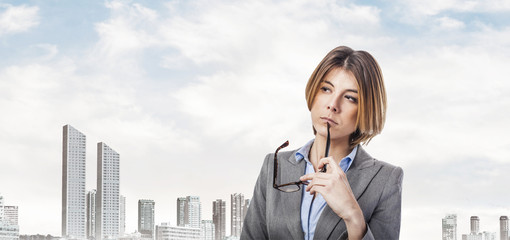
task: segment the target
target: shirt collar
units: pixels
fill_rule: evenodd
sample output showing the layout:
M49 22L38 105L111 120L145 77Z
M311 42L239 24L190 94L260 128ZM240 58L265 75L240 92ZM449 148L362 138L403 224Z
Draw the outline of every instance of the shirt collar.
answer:
M314 139L313 139L309 141L296 152L295 155L296 162L298 162L302 160L304 160L308 163L310 163L308 156L311 149L311 147L314 141ZM342 169L346 172L352 163L356 155L358 147L358 145L356 145L350 153L340 161L340 165ZM347 168L345 169L342 168Z

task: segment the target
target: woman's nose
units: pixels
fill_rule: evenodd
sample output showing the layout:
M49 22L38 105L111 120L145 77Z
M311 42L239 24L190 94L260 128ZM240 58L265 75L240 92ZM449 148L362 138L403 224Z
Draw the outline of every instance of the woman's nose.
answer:
M340 111L339 100L340 96L335 96L330 99L328 105L327 104L327 109L335 113L338 113Z
M338 109L335 105L331 104L327 106L327 109L332 111L336 113L337 111L338 113Z

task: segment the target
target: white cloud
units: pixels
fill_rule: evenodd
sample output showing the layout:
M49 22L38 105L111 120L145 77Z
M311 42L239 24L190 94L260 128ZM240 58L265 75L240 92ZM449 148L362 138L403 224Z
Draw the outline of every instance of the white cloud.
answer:
M453 18L447 17L442 17L437 19L437 23L439 24L439 28L447 30L451 30L460 29L464 28L465 26L464 22L458 20Z
M423 2L425 1L413 0L407 0L405 1L399 1L400 5L396 6L403 7L401 12L408 12L418 17L423 16L434 16L446 11L461 12L484 12L488 13L493 12L504 12L510 10L510 4L508 1L500 0L470 0L466 1L462 0L434 0Z
M39 8L35 6L28 6L24 5L18 6L14 6L7 4L0 4L0 35L17 33L26 31L33 27L37 26L39 24L38 15Z
M96 45L95 54L103 55L111 60L117 60L126 56L126 54L135 54L147 47L152 46L156 40L152 30L157 23L158 16L156 12L139 4L127 4L121 1L106 2L106 6L111 10L111 17L107 21L101 22L96 24L96 30L99 35L100 39Z

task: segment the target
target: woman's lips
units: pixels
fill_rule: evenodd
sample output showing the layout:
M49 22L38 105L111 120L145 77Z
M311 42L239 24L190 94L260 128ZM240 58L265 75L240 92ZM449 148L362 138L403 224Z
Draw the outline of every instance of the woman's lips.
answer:
M332 119L327 117L321 117L322 120L326 122L329 122L331 126L331 124L337 125L338 123Z

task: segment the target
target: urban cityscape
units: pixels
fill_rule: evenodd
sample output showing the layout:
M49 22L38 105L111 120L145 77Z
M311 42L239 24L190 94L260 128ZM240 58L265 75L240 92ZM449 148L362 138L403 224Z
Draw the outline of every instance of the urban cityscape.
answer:
M499 234L499 238L496 238L497 233L493 232L482 231L480 228L480 218L477 216L470 216L470 232L468 233L462 234L462 240L497 240L495 239L504 240L510 240L509 235L509 225L507 216L501 216L499 219L500 230ZM457 214L447 214L442 220L442 240L457 240Z
M227 201L219 198L212 202L212 220L202 219L202 204L199 196L192 196L178 197L175 203L176 208L175 225L168 222L155 223L156 201L148 199L138 199L138 222L137 231L133 233L126 233L126 197L120 194L120 155L111 147L103 142L97 143L97 188L87 191L85 186L86 140L86 135L70 125L64 125L62 139L62 218L61 236L54 236L41 234L35 235L23 235L19 233L18 207L7 203L4 196L0 193L0 240L11 240L24 239L29 240L72 239L166 240L182 240L186 239L215 240L234 240L240 238L243 220L251 201L241 193L232 193L230 201L230 235L226 236L226 209ZM509 240L509 222L507 216L500 216L499 221L500 233L483 231L479 228L481 219L477 216L471 216L469 220L470 232L461 234L461 240ZM442 240L458 240L457 228L458 220L456 214L447 214L442 220Z
M97 188L87 191L85 187L86 143L86 135L70 125L64 125L63 129L62 154L62 215L61 237L41 234L35 235L23 235L19 233L18 207L6 204L3 196L0 192L0 240L6 240L29 239L33 240L48 239L95 239L146 240L150 239L171 240L197 239L204 240L230 240L239 239L241 233L243 221L250 202L242 193L231 193L230 210L231 236L226 236L226 209L227 201L219 199L212 202L213 209L212 220L202 219L202 204L199 196L188 196L176 198L177 217L174 226L169 222L163 222L159 224L155 223L156 201L148 199L138 199L138 227L135 233L126 233L126 197L120 194L120 155L112 148L103 142L97 143Z

